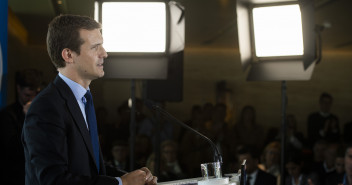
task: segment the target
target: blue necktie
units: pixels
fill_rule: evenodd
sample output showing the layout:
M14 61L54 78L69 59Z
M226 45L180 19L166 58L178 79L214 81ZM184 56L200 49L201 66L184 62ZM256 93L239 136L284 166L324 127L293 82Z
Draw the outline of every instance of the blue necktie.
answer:
M84 95L86 99L85 107L86 119L87 120L90 134L93 148L94 157L96 161L98 171L99 173L99 144L97 127L97 123L96 118L92 96L89 90L86 91L88 92Z

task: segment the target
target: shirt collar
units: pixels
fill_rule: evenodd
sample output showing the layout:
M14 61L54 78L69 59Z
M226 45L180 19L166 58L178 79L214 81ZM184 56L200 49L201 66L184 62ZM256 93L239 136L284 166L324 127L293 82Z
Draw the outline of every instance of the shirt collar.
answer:
M59 72L59 75L65 82L70 88L72 91L75 97L78 101L82 101L82 96L83 98L86 93L88 89L89 90L89 86L87 90L82 86L76 82L70 79Z

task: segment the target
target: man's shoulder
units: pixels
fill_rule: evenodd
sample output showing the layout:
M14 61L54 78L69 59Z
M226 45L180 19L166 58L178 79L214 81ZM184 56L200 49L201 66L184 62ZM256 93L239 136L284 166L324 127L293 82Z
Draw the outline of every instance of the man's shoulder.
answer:
M34 98L33 103L40 101L44 99L47 101L46 99L51 99L51 98L59 95L58 90L51 82L46 88L45 88Z
M40 111L42 111L46 109L50 109L56 107L64 101L62 100L64 100L57 87L51 83L36 96L31 104L29 111L33 111L32 109Z

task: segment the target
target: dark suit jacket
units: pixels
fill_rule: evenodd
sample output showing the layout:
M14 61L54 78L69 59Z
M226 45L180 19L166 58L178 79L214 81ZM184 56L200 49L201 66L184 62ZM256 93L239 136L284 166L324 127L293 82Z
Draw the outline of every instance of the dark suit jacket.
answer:
M259 169L258 170L257 176L255 181L255 185L275 185L277 184L276 179L276 177L270 174Z
M57 76L54 82L50 83L33 101L25 119L23 130L22 137L26 162L25 166L26 178L25 176L26 185L36 185L67 184L77 185L81 184L114 185L118 184L117 178L105 176L105 168L100 151L100 174L98 172L94 158L90 135L83 116L75 97L68 85L58 76Z

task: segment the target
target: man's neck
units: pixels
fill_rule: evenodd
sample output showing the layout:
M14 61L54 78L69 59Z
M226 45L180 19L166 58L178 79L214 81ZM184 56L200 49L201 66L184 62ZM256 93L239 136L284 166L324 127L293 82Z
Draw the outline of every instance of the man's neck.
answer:
M59 68L58 70L61 74L75 82L79 84L86 89L88 89L89 85L90 85L91 81L83 80L79 77L77 73L69 70L70 69L63 68Z

